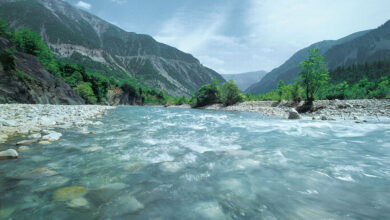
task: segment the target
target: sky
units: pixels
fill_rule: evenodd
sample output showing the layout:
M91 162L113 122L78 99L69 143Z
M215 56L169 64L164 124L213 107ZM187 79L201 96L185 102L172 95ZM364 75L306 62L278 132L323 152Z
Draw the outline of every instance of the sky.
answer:
M81 0L65 0L73 5L96 15L109 22L114 24L127 31L150 35L160 42L173 46L198 58L202 64L215 70L220 73L228 74L262 70L270 71L283 63L297 51L319 41L326 40L335 40L358 31L376 28L390 19L390 0Z

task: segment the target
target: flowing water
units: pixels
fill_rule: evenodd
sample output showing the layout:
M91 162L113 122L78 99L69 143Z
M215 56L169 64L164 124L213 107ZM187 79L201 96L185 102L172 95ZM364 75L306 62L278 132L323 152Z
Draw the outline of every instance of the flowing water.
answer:
M390 123L371 123L357 124L350 121L295 121L266 117L251 113L233 113L186 109L170 109L155 107L119 107L110 111L102 120L103 126L57 130L64 134L62 139L49 145L34 144L16 160L0 161L0 218L11 219L390 219Z

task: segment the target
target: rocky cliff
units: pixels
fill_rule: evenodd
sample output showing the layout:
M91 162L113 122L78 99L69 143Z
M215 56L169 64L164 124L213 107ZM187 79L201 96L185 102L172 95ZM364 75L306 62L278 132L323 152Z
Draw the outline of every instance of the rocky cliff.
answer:
M22 52L15 51L13 55L15 64L15 70L5 71L0 62L0 103L20 103L43 104L84 104L84 100L77 95L68 85L59 78L52 75L46 71L36 57ZM13 46L8 40L0 37L0 52L1 54L4 50Z

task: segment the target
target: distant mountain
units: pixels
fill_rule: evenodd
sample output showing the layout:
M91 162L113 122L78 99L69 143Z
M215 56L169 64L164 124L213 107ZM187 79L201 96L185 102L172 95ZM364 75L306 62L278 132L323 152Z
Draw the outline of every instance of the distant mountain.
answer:
M376 29L358 32L338 40L324 41L316 43L297 52L283 64L266 75L261 81L254 84L247 89L246 92L255 94L267 92L277 87L278 82L282 80L287 83L293 82L300 70L298 66L300 62L304 60L308 55L308 50L311 48L317 48L324 57L329 69L334 69L340 66L348 66L356 64L362 64L366 62L370 62L390 58L390 20Z
M229 80L233 80L238 87L241 91L244 91L251 85L255 82L257 82L261 80L267 73L266 71L254 71L256 72L251 72L236 74L221 74L224 79L228 81Z
M111 76L115 72L114 77L121 78L128 76L133 76L148 85L166 92L172 95L189 95L204 84L210 82L214 76L220 81L225 81L218 73L202 65L196 58L173 47L155 41L151 36L127 32L87 12L76 8L61 0L0 0L0 15L11 28L18 29L22 27L27 27L39 33L57 57L64 58L76 63L81 63L89 69Z

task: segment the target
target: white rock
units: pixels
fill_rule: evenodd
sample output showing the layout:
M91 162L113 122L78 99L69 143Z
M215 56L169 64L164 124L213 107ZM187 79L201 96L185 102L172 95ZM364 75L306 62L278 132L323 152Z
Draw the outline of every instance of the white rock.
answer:
M39 139L43 136L39 133L34 133L36 134L32 134L27 137L30 139Z
M301 118L298 112L293 108L291 108L288 112L289 116L288 114L288 119L299 119Z
M13 127L17 126L17 122L14 120L5 120L7 121L3 121L2 124L2 125L6 126L10 126Z
M0 154L0 160L11 159L15 159L19 157L19 155L17 151L13 149L9 149L5 151L1 151Z
M42 140L52 141L56 141L60 139L62 136L62 134L57 132L53 132L49 134L42 137Z
M52 126L56 124L56 122L54 118L46 117L41 117L40 122L41 125L46 126Z

